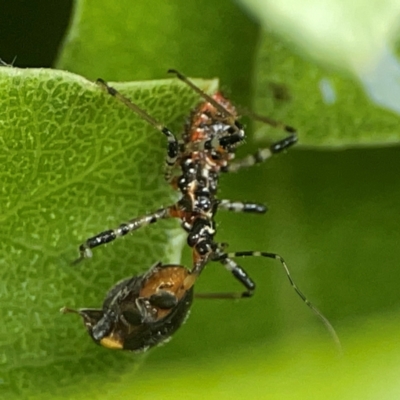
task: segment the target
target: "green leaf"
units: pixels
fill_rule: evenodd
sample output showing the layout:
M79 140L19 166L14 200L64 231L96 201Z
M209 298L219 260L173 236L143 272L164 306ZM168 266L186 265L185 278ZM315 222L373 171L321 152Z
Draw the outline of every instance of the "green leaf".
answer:
M400 106L400 64L393 51L394 25L400 10L398 2L389 1L353 2L344 2L329 0L323 3L312 0L274 2L267 0L242 0L244 4L254 13L268 31L262 35L256 70L256 106L260 113L272 115L299 129L300 145L330 148L357 146L394 145L400 142L399 118ZM270 131L264 126L258 132L260 138Z
M367 69L375 64L398 35L397 29L400 10L400 3L395 0L372 0L367 2L359 1L351 2L335 0L326 0L322 2L315 0L282 0L278 2L271 0L239 0L254 16L265 29L270 29L286 39L298 49L303 51L316 60L340 69L362 74Z
M292 51L285 45L270 34L264 34L258 58L256 100L257 110L266 110L275 117L293 126L299 131L300 145L330 148L357 146L391 145L400 143L400 119L397 110L393 108L391 103L393 99L378 98L372 99L367 92L368 88L363 86L352 77L317 65ZM271 131L265 126L261 126L258 132L260 138ZM378 83L384 86L384 81Z
M239 260L258 285L254 298L237 302L195 300L189 321L176 333L170 344L152 351L138 373L139 357L94 346L77 318L57 314L59 306L99 306L106 290L118 279L150 266L146 254L166 260L171 245L165 223L95 251L95 258L73 270L67 263L76 256L76 246L86 237L127 218L142 213L171 201L171 190L162 182L162 168L165 142L160 135L97 89L83 102L89 111L96 100L104 113L78 112L68 105L68 141L76 141L78 125L97 115L89 133L74 146L76 156L68 163L69 171L90 168L92 159L86 157L86 143L110 137L113 148L125 138L113 130L118 124L130 134L124 143L125 164L116 158L91 172L91 178L75 184L73 192L66 186L50 196L45 212L34 205L2 222L1 233L4 241L1 296L3 321L12 328L0 335L5 348L0 377L5 398L73 398L177 398L181 397L232 398L356 398L397 398L398 332L399 233L400 217L396 212L400 189L397 168L400 149L360 149L343 152L291 151L259 167L221 177L220 198L266 202L271 209L265 217L217 213L218 241L229 243L229 250L259 250L279 252L288 263L296 283L337 328L347 357L344 363L335 363L334 347L322 325L292 291L279 263L260 259ZM206 2L167 3L175 13L172 18L165 3L150 1L148 9L139 1L114 4L102 0L93 4L78 2L79 19L75 19L61 60L66 68L80 72L91 78L130 79L163 76L166 68L177 67L195 76L220 76L237 97L239 104L246 104L258 29L228 1ZM314 101L314 88L299 106L297 121L292 118L290 104L275 100L269 110L261 102L259 111L297 126L302 135L319 112L307 108L308 97ZM220 265L209 265L196 286L198 292L242 290ZM181 102L179 91L162 98L168 109L158 109L158 96L151 91L130 92L129 84L117 86L155 112L161 121L176 121L168 107ZM133 150L131 125L140 124L146 132L133 137L144 147L139 171L135 162L130 163ZM29 196L30 168L25 168L27 178L14 191L12 201ZM279 75L280 56L286 54L286 44L271 46L270 55L278 54L271 71ZM25 116L2 133L14 128L22 138L33 121ZM308 88L299 71L282 61L284 79L299 79ZM30 333L31 342L22 342L18 327L24 321L21 331ZM237 156L256 150L250 139ZM157 167L159 175L147 186L146 176ZM141 196L137 206L134 201L142 189L149 189L149 197ZM323 132L335 128L337 122L327 119ZM20 152L16 150L12 165L19 166ZM75 208L80 212L76 220L67 220ZM181 120L171 123L178 133L183 125ZM105 181L95 192L92 182ZM15 173L2 181L12 185ZM53 156L58 162L67 147ZM56 221L48 213L54 203ZM175 110L186 116L190 107ZM116 164L125 172L115 175ZM346 96L340 96L337 103L346 102ZM349 117L349 133L355 122ZM42 135L50 134L43 123ZM279 94L282 87L271 85ZM113 113L113 124L106 123ZM3 170L11 167L2 161ZM107 43L115 35L119 40ZM184 265L191 265L187 256ZM6 203L2 210L13 205Z
M217 76L238 99L241 104L247 104L249 100L250 85L259 30L255 22L245 15L235 3L230 0L203 0L200 4L197 0L177 1L166 1L151 0L141 1L121 0L114 2L107 0L92 1L84 0L76 0L74 16L57 64L58 68L69 70L92 79L100 78L117 81L163 78L168 69L175 68L190 76L213 77Z
M78 255L77 248L86 238L129 219L173 202L173 192L163 180L163 162L166 146L165 138L121 103L107 94L94 83L72 74L54 70L24 70L5 67L0 69L0 87L2 92L0 126L2 195L0 199L1 219L0 340L1 388L18 395L41 393L44 388L52 394L61 386L77 385L90 379L95 387L102 381L102 373L112 367L115 374L121 373L128 365L130 370L140 358L125 357L117 352L104 352L92 343L79 319L72 315L60 315L59 310L62 306L79 307L99 307L107 290L118 280L146 270L156 261L179 261L184 238L180 228L171 221L137 232L133 247L122 239L111 246L95 249L93 260L87 260L76 267L69 265ZM180 125L198 98L188 87L176 80L118 84L114 85L153 116L174 128ZM217 81L197 81L199 86L211 92L215 90Z
M316 332L312 332L307 336L297 333L283 337L268 344L252 347L245 344L230 352L219 351L217 357L198 360L192 363L184 362L174 359L168 361L169 367L154 363L147 370L143 368L137 372L129 372L118 381L110 384L109 389L100 396L97 390L89 390L73 396L74 400L96 399L111 400L117 398L144 400L159 398L173 400L180 396L195 400L254 399L305 400L314 399L341 400L366 399L397 399L400 393L399 376L400 350L398 344L398 325L399 313L389 313L382 316L357 320L358 330L349 326L340 333L346 346L342 357L333 354L331 348L321 341Z
M338 360L333 344L322 325L292 291L279 264L261 259L238 260L258 285L255 296L241 302L195 301L189 321L168 345L153 352L136 377L138 383L130 386L140 400L150 397L172 398L182 392L194 398L261 398L272 399L349 398L379 398L396 398L399 388L397 376L400 350L398 343L399 300L398 287L400 272L397 266L400 253L398 246L400 217L394 211L400 195L399 179L393 169L399 157L399 148L373 150L351 150L344 152L291 151L264 166L221 178L221 197L233 199L249 199L268 202L270 210L265 217L217 213L218 240L229 242L229 250L260 250L277 252L285 258L296 282L307 296L331 321L337 330L344 349L344 358ZM209 265L196 286L197 292L239 290L230 276L217 265ZM121 383L113 392L128 395L128 384Z

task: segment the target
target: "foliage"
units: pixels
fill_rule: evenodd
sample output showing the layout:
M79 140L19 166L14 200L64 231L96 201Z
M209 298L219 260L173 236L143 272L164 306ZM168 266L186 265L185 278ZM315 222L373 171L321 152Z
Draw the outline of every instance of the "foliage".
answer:
M58 59L58 68L73 71L0 69L2 96L0 174L2 182L1 211L1 316L0 389L10 398L178 398L369 398L395 398L399 395L397 334L400 300L398 295L399 221L397 206L400 190L397 171L399 148L377 148L399 142L397 109L373 96L350 63L330 64L328 56L318 62L301 52L295 39L300 29L287 33L288 20L282 19L285 29L263 32L236 4L229 1L180 2L76 0L74 17ZM88 236L172 201L174 194L161 178L166 141L161 135L91 82L98 77L115 82L162 78L169 67L179 68L191 77L219 77L236 102L248 107L252 98L258 111L297 127L300 139L298 148L262 166L221 178L221 198L267 202L271 209L266 217L218 214L218 240L229 243L231 250L263 250L280 252L286 259L298 285L338 329L344 348L344 358L338 359L331 341L321 325L290 288L278 262L244 259L243 264L257 282L258 291L253 299L237 303L196 301L190 319L168 345L150 352L144 364L143 357L95 347L76 316L58 314L60 306L99 306L106 290L119 279L147 269L155 260L177 260L183 243L181 229L174 224L162 222L94 252L94 259L73 268L68 263L76 257L77 246ZM187 115L198 99L187 87L173 80L114 84L156 118L179 132ZM197 291L231 290L238 287L219 265L210 265L198 284ZM256 143L250 139L238 157L266 144L263 138L281 137L283 133L260 126ZM216 88L216 80L200 80L196 83L211 93ZM355 147L346 151L328 151L345 147ZM184 263L191 263L186 253Z

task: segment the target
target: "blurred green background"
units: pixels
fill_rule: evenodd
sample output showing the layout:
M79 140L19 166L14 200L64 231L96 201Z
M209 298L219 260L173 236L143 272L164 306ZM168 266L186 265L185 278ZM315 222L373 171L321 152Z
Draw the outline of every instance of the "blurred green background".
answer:
M81 179L66 169L63 182L43 182L33 175L22 176L19 191L11 192L17 178L34 164L45 173L47 157L59 158L60 150L47 153L30 145L28 114L11 131L1 118L0 174L3 184L1 197L0 316L0 394L7 398L140 399L199 398L215 399L394 399L400 397L398 331L400 327L399 212L400 187L399 168L399 68L396 53L399 1L360 1L349 3L338 0L264 1L138 1L84 0L73 2L9 2L0 16L0 58L19 67L54 67L79 74L92 81L99 77L112 81L126 81L164 79L168 68L178 68L189 76L206 79L219 78L224 92L237 103L297 127L300 141L293 150L262 165L221 179L221 198L265 202L271 208L264 217L218 213L218 241L229 243L229 250L260 250L276 252L284 256L298 285L335 326L342 342L344 355L339 357L325 328L293 292L278 262L247 258L241 263L259 285L254 299L237 302L197 300L190 317L170 343L143 356L114 352L94 346L77 319L57 314L61 305L98 307L107 289L119 279L147 268L160 257L166 263L174 253L163 245L179 232L164 223L95 252L95 259L72 271L65 260L74 259L79 242L87 236L170 201L170 190L162 181L163 141L147 126L131 133L140 144L140 154L125 168L136 145L126 134L134 118L125 110L97 95L90 85L79 81L72 90L78 108L85 111L86 132L99 137L94 146L102 145L103 138L115 138L121 163L102 169L91 168L91 147L85 147L78 112L74 113L67 85L58 100L75 125L63 135L63 147L78 154L79 167L90 171ZM156 83L154 87L123 87L178 131L190 109L188 93ZM208 266L197 286L198 292L240 289L218 264ZM247 121L248 142L238 151L239 158L283 134ZM2 74L3 108L7 112L7 104L18 104L20 92L7 86L7 74ZM14 202L23 195L28 207L14 210ZM63 221L49 217L53 206ZM48 78L42 77L38 87L48 87ZM28 196L43 191L30 205ZM148 159L161 161L157 164L140 164ZM182 259L189 265L187 248ZM74 219L68 214L78 208Z

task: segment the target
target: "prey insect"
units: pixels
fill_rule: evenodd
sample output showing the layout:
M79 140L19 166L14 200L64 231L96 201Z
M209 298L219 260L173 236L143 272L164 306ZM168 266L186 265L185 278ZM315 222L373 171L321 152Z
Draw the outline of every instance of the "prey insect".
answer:
M338 344L337 335L329 322L306 298L293 282L286 264L282 257L273 253L248 251L232 253L225 253L223 245L215 241L216 228L215 217L218 210L262 214L266 212L266 207L262 204L221 199L217 195L220 174L232 172L264 162L272 156L287 149L296 143L297 138L295 129L272 119L251 114L252 117L287 132L287 137L240 160L234 161L236 148L244 142L246 136L236 108L219 92L209 95L196 86L193 82L176 70L169 70L198 94L202 101L192 113L180 139L167 127L157 121L146 112L101 79L96 82L109 94L128 107L165 136L167 143L167 152L164 179L182 195L176 203L123 223L117 228L104 231L86 240L79 248L80 256L75 263L92 256L92 249L126 235L140 228L156 222L162 219L175 218L179 219L182 227L187 233L187 243L192 249L192 265L182 280L181 287L186 294L191 291L197 279L209 262L216 261L222 264L245 288L241 293L225 293L205 296L215 298L237 298L250 297L255 289L255 284L245 270L232 259L236 257L261 256L280 261L293 287L301 298L323 322ZM140 315L143 323L147 320L147 315ZM107 298L104 307L109 310Z
M78 313L82 318L89 334L96 343L111 349L122 349L139 352L145 351L149 348L162 343L169 339L174 332L180 327L187 317L193 299L193 288L187 288L184 284L185 278L190 274L189 270L179 265L163 265L157 262L147 273L122 280L110 289L106 296L101 309L83 309L75 310L65 307L61 311L65 313Z
M154 265L144 274L125 279L118 283L108 291L101 309L85 308L77 310L65 307L60 310L64 313L75 313L81 316L88 333L95 343L110 349L117 349L138 352L144 352L150 348L167 342L175 332L186 320L189 314L193 297L214 299L246 297L250 292L238 293L204 293L194 294L194 288L190 280L191 273L189 269L181 265L164 265L159 262ZM220 254L220 260L228 260L232 267L236 267L233 259L237 257L256 256L279 259L283 266L292 287L303 300L324 322L339 345L339 342L335 332L328 321L307 299L294 282L285 262L276 254L260 252L237 252Z

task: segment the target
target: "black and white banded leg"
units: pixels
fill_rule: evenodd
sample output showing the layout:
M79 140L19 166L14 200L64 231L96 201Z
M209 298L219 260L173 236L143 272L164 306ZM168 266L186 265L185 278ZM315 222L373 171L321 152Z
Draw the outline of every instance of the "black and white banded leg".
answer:
M252 166L264 162L272 156L281 152L287 149L293 145L297 142L297 134L292 134L287 137L279 141L274 143L270 146L266 148L260 149L254 154L248 156L240 160L231 163L222 169L222 172L235 172L243 168L251 167Z
M84 243L79 246L80 257L72 263L76 264L84 259L92 257L92 249L107 243L114 241L114 240L140 228L156 222L161 219L170 218L170 207L160 209L153 213L133 219L125 223L122 223L118 228L104 231L92 237L87 239Z
M145 111L138 106L120 93L114 88L110 86L103 80L99 78L96 83L104 89L111 95L116 98L137 114L143 119L166 136L168 144L167 151L166 163L166 167L164 175L165 179L169 182L172 176L172 169L176 162L178 156L179 150L179 143L175 135L168 128L157 121L152 117Z
M218 209L236 212L253 213L258 214L262 214L266 213L268 209L265 205L251 202L247 202L233 201L227 199L219 200Z
M265 257L280 261L281 265L282 265L290 284L297 294L304 302L316 315L323 323L329 332L340 352L341 352L341 345L337 333L327 318L312 304L298 287L291 276L288 266L282 257L278 254L258 251L238 251L240 252L222 253L217 252L212 260L221 262L246 289L244 292L238 293L212 293L198 294L197 297L202 298L235 299L251 297L255 289L255 284L243 268L236 263L233 259L239 257Z

